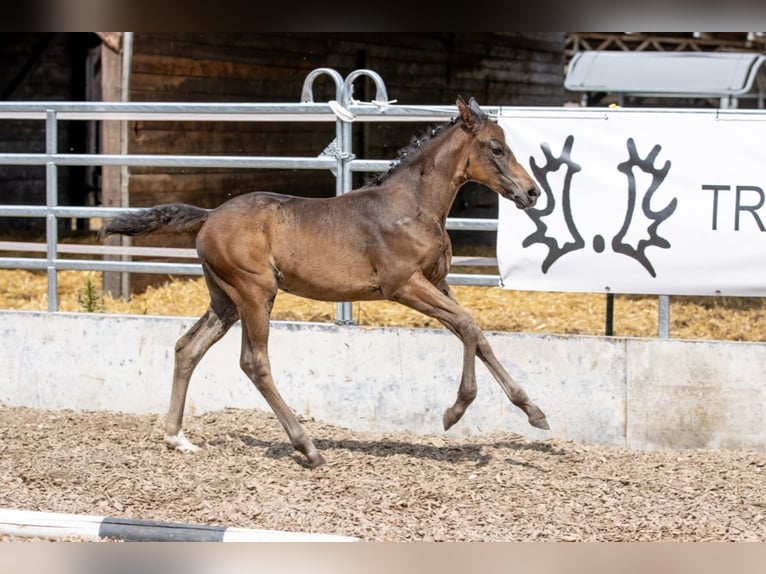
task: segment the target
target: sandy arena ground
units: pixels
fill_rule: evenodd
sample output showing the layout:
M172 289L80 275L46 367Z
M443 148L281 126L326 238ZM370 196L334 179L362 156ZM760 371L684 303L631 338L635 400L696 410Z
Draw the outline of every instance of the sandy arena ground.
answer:
M0 507L256 528L339 534L378 541L766 541L766 453L739 451L669 451L639 452L619 448L587 446L556 440L532 441L515 434L496 434L460 440L403 433L376 435L353 432L311 420L305 424L329 463L313 471L305 468L271 413L233 409L186 418L187 436L205 447L193 455L168 450L162 440L162 417L102 412L45 411L0 406Z

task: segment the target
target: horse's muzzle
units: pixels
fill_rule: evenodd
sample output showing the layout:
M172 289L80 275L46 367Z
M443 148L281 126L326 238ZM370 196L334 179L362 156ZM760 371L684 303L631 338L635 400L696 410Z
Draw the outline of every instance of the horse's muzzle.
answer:
M519 209L526 209L534 206L540 194L540 190L537 186L533 186L524 193L520 194L515 194L510 197Z

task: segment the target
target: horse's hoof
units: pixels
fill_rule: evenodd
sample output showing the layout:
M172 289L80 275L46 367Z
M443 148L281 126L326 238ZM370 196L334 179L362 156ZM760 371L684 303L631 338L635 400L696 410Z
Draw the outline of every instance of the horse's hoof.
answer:
M529 419L529 424L537 428L545 430L550 430L549 425L545 416L533 419Z
M326 460L322 455L317 453L313 458L313 460L308 460L308 468L313 469L320 467L326 464Z
M190 442L184 435L182 430L176 435L165 435L164 439L167 445L181 452L198 452L199 447Z
M443 423L443 427L445 431L449 430L459 419L454 413L452 408L447 408L444 413L442 421Z

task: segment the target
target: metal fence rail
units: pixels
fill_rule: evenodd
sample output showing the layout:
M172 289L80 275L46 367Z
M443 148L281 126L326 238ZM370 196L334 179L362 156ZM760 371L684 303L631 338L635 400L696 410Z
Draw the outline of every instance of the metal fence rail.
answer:
M46 205L0 205L0 217L44 218L46 222L45 248L15 245L16 250L44 252L44 257L0 257L0 268L46 269L48 282L48 311L58 311L58 270L87 270L148 273L202 275L199 263L133 261L128 258L141 253L122 247L124 260L72 259L59 257L72 250L58 243L58 220L65 218L108 218L127 211L129 207L60 206L58 200L58 168L68 166L176 167L331 170L336 178L336 194L344 194L352 189L352 173L385 171L393 165L391 160L358 159L353 155L351 131L352 122L436 122L449 120L457 114L455 106L401 106L389 101L383 81L378 74L370 70L355 70L344 79L336 70L321 68L310 73L305 80L300 103L264 104L90 102L0 102L0 119L45 121L45 153L0 153L0 165L46 166ZM57 148L58 121L82 121L95 120L286 122L335 122L337 136L318 157L229 156L61 153ZM497 231L497 219L472 219L448 218L446 227L451 230ZM335 82L337 99L321 104L313 102L313 81L324 74ZM453 284L476 285L499 285L499 274L450 274L447 279ZM360 77L367 77L376 84L376 98L371 102L358 102L353 99L353 82ZM338 303L337 318L339 322L352 322L351 303ZM490 266L496 265L495 259L456 258L455 263ZM104 246L80 246L78 254L105 255ZM177 249L156 248L153 254L165 257L178 257ZM9 242L0 243L0 249L10 250ZM498 108L486 107L488 113L498 113Z

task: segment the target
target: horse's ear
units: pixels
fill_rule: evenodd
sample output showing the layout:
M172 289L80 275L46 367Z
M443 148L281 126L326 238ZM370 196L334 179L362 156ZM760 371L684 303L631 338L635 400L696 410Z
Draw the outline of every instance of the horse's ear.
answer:
M465 126L469 129L473 131L477 130L480 122L484 119L483 114L473 98L470 99L470 104L465 102L465 100L460 96L457 97L457 105L460 116ZM474 107L480 111L478 115Z
M480 107L478 103L472 96L469 101L469 106L479 118L486 119L488 116Z

